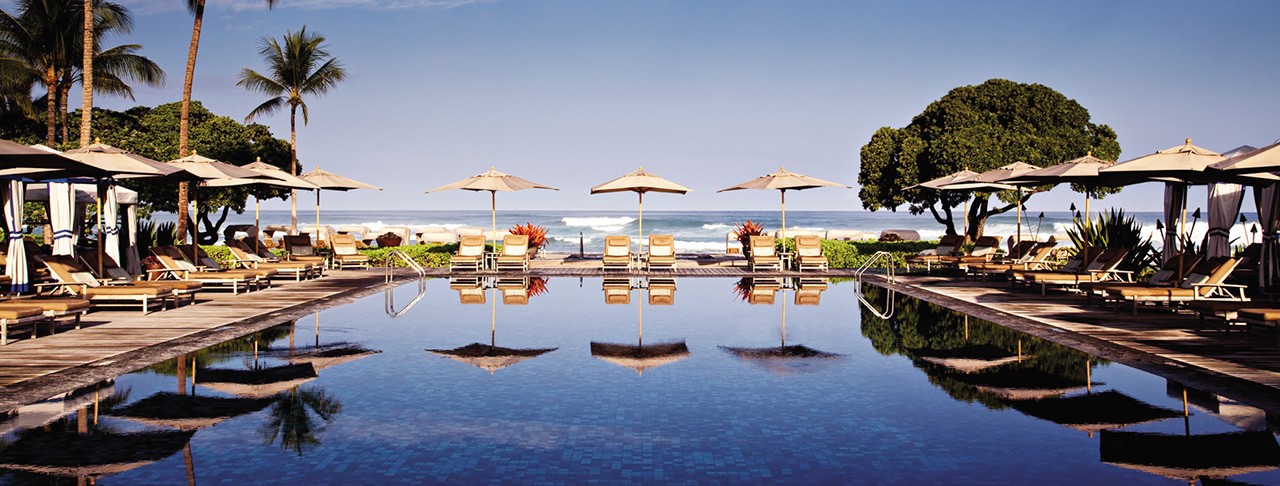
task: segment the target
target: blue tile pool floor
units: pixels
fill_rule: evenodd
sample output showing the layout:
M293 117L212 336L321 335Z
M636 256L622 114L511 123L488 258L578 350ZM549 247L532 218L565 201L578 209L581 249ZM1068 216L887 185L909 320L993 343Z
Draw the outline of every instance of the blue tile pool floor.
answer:
M1280 455L1254 446L1223 466L1206 459L1150 458L1111 428L1150 438L1223 437L1229 453L1237 432L1274 441L1275 414L1189 389L1185 416L1182 385L899 295L893 319L878 319L858 304L852 284L774 284L718 279L663 281L558 278L539 283L495 282L492 290L444 280L426 281L422 299L396 319L388 316L386 296L378 295L187 356L180 388L176 360L157 364L71 398L44 425L24 411L0 423L0 484L50 483L91 476L100 484L184 484L192 477L201 484L559 483L1058 484L1185 484L1196 475L1238 473L1233 480L1262 484L1280 484ZM123 445L143 432L194 431L185 447L155 445L156 453L142 459L98 458L54 458L45 440L69 451L95 437L119 438ZM138 419L150 415L202 415L198 410L147 410L145 399L175 395L180 391L203 398L233 398L247 409L221 413L205 423ZM394 304L408 305L418 289L413 283L394 289ZM1124 396L1090 412L1083 403ZM870 301L883 296L871 288Z

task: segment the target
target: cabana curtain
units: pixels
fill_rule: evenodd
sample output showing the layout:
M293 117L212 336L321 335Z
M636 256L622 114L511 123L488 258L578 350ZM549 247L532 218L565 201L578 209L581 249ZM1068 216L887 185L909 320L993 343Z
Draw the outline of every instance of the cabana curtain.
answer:
M57 255L74 256L74 232L72 228L72 213L75 202L75 194L70 183L48 183L47 193L49 197L49 203L48 207L50 226L53 232L52 237L52 254Z
M104 240L105 247L104 251L109 256L118 264L122 261L119 254L120 240L119 208L117 192L115 184L110 184L106 186L103 208L103 231L105 235Z
M1262 227L1262 250L1261 267L1259 273L1259 283L1264 286L1272 286L1280 284L1280 183L1274 183L1269 186L1255 186L1254 190L1255 202Z
M141 274L141 264L137 244L138 221L137 204L126 206L126 210L128 223L127 231L128 245L125 257L125 268L130 274L137 275Z
M1179 249L1179 217L1186 198L1186 185L1177 183L1165 183L1164 210L1165 234L1162 253L1162 260L1169 260Z
M0 193L3 199L4 212L8 243L5 274L11 278L11 292L26 292L29 288L29 280L27 260L23 237L24 233L23 214L23 208L25 200L25 188L23 182L18 180L11 180L7 191Z
M1208 258L1231 256L1230 235L1230 229L1236 222L1244 197L1244 189L1242 185L1231 183L1215 183L1210 185L1208 200L1208 231L1205 242L1205 251Z

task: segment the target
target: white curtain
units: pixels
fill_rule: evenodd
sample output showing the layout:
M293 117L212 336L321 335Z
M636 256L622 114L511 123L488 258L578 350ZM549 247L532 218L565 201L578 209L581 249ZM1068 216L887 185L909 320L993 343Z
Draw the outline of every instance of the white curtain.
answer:
M8 249L5 274L11 278L11 291L16 292L26 292L29 288L29 280L27 260L23 238L24 231L23 218L23 208L25 200L25 190L23 182L12 179L9 183L8 191L3 194L4 204L4 214L7 225Z
M1179 231L1178 227L1180 213L1186 197L1186 185L1178 183L1166 183L1164 195L1164 211L1165 233L1162 254L1162 260L1167 260L1171 258L1177 253L1179 241Z
M51 183L47 184L48 205L50 225L53 232L52 239L52 254L74 256L74 232L72 228L73 209L76 203L75 194L70 183Z
M126 211L128 223L127 229L127 237L128 245L125 257L125 269L132 275L141 275L141 264L137 245L138 217L136 204L126 206Z
M109 184L106 189L106 195L103 207L103 214L105 253L109 256L119 265L122 261L119 252L120 240L119 208L116 188L116 184Z
M1215 183L1210 185L1208 197L1208 231L1204 245L1206 257L1211 258L1231 255L1230 238L1230 230L1236 221L1244 198L1244 189L1240 184L1226 183Z
M1280 285L1280 183L1274 183L1269 186L1254 186L1255 202L1261 226L1263 247L1259 277L1259 283L1263 286L1269 286Z

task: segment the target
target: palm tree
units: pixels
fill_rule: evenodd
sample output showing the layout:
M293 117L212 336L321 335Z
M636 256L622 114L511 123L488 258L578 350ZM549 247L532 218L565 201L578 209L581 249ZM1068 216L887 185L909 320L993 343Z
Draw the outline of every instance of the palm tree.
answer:
M89 144L92 108L93 104L92 93L94 88L93 71L93 59L97 51L95 40L97 39L93 12L95 0L83 0L82 63L82 97L80 147L83 148Z
M189 116L194 74L206 0L187 0L187 5L194 18L192 34L189 49L180 110L179 139L179 157L189 156ZM185 243L187 235L189 195L189 186L187 182L180 182L178 194L178 212L177 231ZM274 7L276 0L264 0L269 9Z
M305 26L299 32L285 32L283 48L274 38L263 38L259 54L268 65L269 77L246 67L241 70L238 86L267 95L272 97L250 112L245 119L246 123L251 122L255 116L273 113L287 104L290 110L291 174L297 175L296 126L296 114L301 107L304 124L308 124L309 112L303 96L325 94L342 82L345 78L346 72L339 61L327 52L324 37L316 33L308 33ZM296 190L291 190L291 225L297 226Z
M295 387L289 391L279 395L269 411L269 420L260 427L260 435L268 445L273 444L279 437L281 447L293 451L300 456L309 448L320 445L320 434L326 424L342 411L342 403L328 394L322 387L311 387L303 389ZM312 416L313 414L322 421L318 423Z

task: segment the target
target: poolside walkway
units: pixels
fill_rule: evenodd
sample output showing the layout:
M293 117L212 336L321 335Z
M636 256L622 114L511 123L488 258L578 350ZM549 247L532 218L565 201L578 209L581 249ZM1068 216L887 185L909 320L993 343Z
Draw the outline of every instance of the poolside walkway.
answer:
M1126 308L1121 312L1084 306L1083 296L1058 292L1043 297L1037 289L1010 290L1008 282L988 282L931 276L899 276L893 284L885 284L882 276L869 276L867 281L998 324L1087 352L1106 359L1169 377L1193 387L1227 396L1269 410L1280 410L1280 351L1273 332L1266 330L1250 333L1228 332L1212 327L1197 331L1199 320L1196 316L1146 308L1133 317Z
M324 278L299 282L277 283L273 288L236 295L220 291L205 291L198 294L199 304L143 315L139 310L94 312L84 316L82 329L15 341L0 348L0 412L134 371L142 363L155 363L311 314L319 310L349 302L384 289L384 273L379 270L363 271L329 271ZM412 281L407 274L396 283Z

